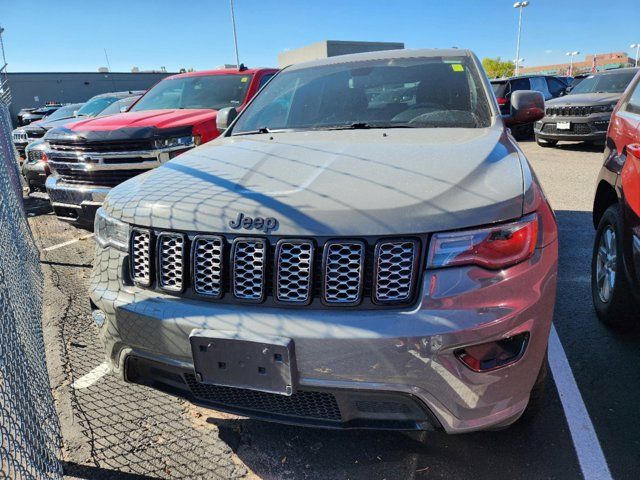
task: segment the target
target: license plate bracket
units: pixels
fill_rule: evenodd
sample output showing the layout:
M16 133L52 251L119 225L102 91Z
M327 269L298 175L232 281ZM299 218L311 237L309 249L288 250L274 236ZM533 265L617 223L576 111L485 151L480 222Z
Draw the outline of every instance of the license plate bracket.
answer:
M557 122L556 128L558 129L556 130L570 130L571 128L571 122Z
M196 329L189 334L196 377L201 383L254 390L289 396L294 393L295 354L293 340L283 337L267 337L241 334L234 332Z

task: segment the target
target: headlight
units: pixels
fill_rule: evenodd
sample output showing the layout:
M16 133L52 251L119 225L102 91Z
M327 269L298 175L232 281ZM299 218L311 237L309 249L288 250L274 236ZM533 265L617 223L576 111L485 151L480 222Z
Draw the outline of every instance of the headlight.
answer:
M616 106L617 102L616 103L612 103L607 105L602 105L594 106L592 107L592 111L593 113L597 113L612 112Z
M123 251L128 251L129 234L130 230L129 224L120 221L106 215L103 208L99 208L95 216L94 231L97 243L102 247L111 246Z
M184 136L182 137L164 138L155 140L155 147L159 149L178 148L188 148L193 147L197 145L195 136Z

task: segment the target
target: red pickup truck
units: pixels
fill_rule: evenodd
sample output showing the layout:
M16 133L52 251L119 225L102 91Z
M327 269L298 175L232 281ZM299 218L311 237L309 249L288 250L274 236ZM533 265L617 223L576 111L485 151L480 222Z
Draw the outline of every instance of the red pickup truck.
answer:
M92 119L52 129L46 134L47 147L46 152L52 175L47 179L46 186L54 211L59 219L86 225L92 225L95 213L112 187L155 167L194 147L216 138L220 133L216 127L217 110L230 107L241 110L257 92L278 70L269 68L251 69L241 68L194 72L167 77L155 85L126 112L101 118Z

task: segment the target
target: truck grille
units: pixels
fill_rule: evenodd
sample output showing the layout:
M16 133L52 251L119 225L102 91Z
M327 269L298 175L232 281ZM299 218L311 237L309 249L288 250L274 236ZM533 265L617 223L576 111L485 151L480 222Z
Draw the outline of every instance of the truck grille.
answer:
M152 287L155 281L156 288L196 298L258 303L267 301L275 304L345 306L359 305L364 301L371 305L386 305L409 304L414 300L420 274L420 241L416 239L385 239L364 241L353 239L320 241L309 239L280 239L273 248L265 238L236 237L231 239L218 235L188 235L180 233L133 228L130 245L130 269L133 282L144 287Z
M75 169L65 166L56 163L54 167L56 173L64 182L74 184L85 184L109 187L113 187L139 174L148 171L144 169L114 170L85 170Z
M553 116L571 116L575 117L580 116L589 116L592 112L592 107L588 106L564 106L560 107L548 107L546 110L546 115Z
M80 153L87 152L100 153L123 152L130 152L152 150L154 147L151 140L108 141L93 141L89 142L74 140L65 140L58 139L49 141L50 149L65 152L76 152Z

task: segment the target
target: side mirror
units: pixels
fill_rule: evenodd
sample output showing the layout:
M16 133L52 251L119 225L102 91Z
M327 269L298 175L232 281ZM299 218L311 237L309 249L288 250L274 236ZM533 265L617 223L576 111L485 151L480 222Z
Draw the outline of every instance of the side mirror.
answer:
M569 93L573 90L574 87L571 85L567 87L564 92L565 95Z
M78 116L78 110L74 110L73 112L73 116L76 117Z
M224 132L235 119L239 115L235 107L228 107L219 110L217 114L216 121L216 127L220 133Z
M510 114L502 117L506 126L511 126L521 124L532 123L544 117L545 105L542 93L530 90L521 90L514 92L511 96L511 105Z

